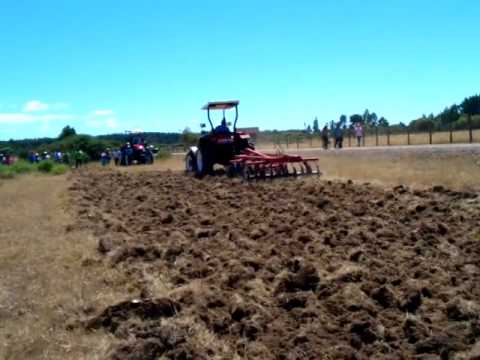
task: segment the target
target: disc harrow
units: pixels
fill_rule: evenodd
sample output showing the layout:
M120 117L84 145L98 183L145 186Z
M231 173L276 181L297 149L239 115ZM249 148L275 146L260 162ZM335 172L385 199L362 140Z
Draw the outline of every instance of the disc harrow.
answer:
M321 175L318 164L318 158L308 157L304 157L296 155L265 153L248 148L242 151L240 155L236 155L230 162L233 167L245 180L274 178L281 177L313 175Z

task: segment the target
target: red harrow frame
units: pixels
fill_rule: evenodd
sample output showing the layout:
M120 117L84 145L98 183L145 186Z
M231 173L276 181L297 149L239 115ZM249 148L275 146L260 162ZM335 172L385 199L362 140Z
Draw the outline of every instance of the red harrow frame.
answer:
M233 160L230 161L234 168L239 170L242 174L243 178L247 180L254 179L259 179L290 176L315 175L321 175L318 164L318 158L306 158L296 155L265 153L248 148L242 151L240 155L236 155Z

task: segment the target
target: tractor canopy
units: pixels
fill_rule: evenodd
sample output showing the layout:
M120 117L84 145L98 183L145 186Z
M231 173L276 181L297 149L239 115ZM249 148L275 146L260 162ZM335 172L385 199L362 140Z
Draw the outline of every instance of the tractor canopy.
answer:
M240 101L234 100L231 101L224 101L210 102L203 106L201 110L227 110L236 107L238 107Z
M230 101L222 101L210 102L203 106L202 109L207 111L207 116L213 133L217 132L216 131L210 116L210 110L223 110L223 117L225 120L225 111L234 108L235 110L235 119L233 123L233 132L236 133L236 126L238 118L238 110L239 100L232 100Z

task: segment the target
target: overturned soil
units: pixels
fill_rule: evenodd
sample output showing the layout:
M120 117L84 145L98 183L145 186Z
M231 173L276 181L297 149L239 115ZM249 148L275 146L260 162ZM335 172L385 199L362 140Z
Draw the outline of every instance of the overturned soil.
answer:
M480 355L480 252L480 202L476 194L452 191L439 186L426 190L413 190L403 186L387 189L365 184L323 181L317 178L246 183L218 176L200 180L169 172L129 173L93 171L76 174L71 188L80 227L87 228L98 238L98 256L124 273L127 298L80 321L86 330L99 329L112 333L118 342L108 355L113 359L262 359L473 358Z

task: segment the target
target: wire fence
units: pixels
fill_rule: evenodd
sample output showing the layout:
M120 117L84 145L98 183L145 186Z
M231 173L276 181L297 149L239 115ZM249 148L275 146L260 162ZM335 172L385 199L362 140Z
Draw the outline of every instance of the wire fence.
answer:
M344 129L343 135L342 147L355 147L359 146L364 147L386 146L419 145L480 143L480 128L470 128L466 130L457 130L451 129L447 130L435 131L431 129L427 131L413 131L407 127L402 129L386 127L372 127L364 129L364 134L358 142L353 129ZM320 133L299 133L295 134L287 133L281 133L267 137L260 135L256 142L259 147L280 147L289 149L312 148L317 148L323 146L322 138ZM329 147L333 147L335 143L335 139L329 135Z

